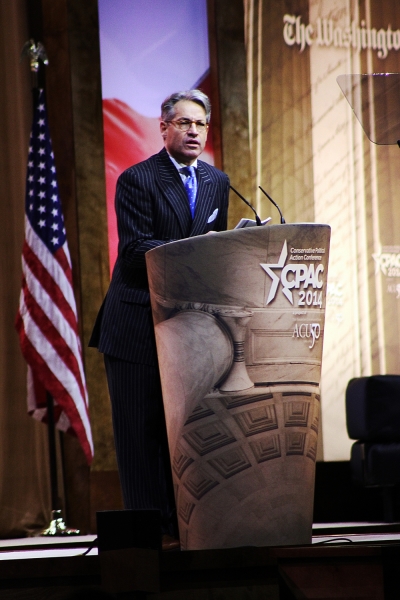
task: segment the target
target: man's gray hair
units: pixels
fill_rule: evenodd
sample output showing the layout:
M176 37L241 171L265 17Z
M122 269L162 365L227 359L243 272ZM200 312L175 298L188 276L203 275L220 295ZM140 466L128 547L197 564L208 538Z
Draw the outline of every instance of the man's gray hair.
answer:
M210 120L211 114L211 104L208 96L198 89L177 92L172 94L164 100L161 106L161 119L164 121L169 121L173 119L175 115L175 104L182 100L186 100L194 102L200 105L205 111L207 124Z

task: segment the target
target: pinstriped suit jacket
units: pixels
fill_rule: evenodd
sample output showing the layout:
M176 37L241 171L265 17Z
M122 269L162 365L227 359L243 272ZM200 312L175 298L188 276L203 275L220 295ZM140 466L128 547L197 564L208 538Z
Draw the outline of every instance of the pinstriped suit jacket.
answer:
M229 180L226 174L200 160L197 167L198 186L195 217L191 218L188 199L180 176L164 148L160 153L126 170L118 179L115 205L117 216L119 240L118 255L108 292L99 313L89 345L96 347L102 352L123 360L145 364L153 364L157 362L145 261L145 252L167 242L207 233L211 230L219 231L226 230L229 187Z

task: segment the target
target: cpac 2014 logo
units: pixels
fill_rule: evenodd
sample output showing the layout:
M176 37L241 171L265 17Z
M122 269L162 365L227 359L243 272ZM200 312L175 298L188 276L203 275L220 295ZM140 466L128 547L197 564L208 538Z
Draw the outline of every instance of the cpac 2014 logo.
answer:
M278 262L268 264L260 263L260 265L270 277L272 282L266 304L270 304L274 300L280 282L282 285L282 292L293 306L294 303L292 289L299 289L299 297L297 306L317 306L322 309L322 292L323 282L320 277L324 271L324 266L320 262L317 266L313 263L307 264L290 263L285 265L288 254L287 246L287 242L285 239ZM274 271L281 270L280 277Z

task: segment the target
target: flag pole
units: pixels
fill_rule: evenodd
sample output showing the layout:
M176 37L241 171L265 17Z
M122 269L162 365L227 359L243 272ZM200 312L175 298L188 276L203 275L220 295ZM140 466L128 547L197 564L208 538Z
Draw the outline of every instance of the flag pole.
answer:
M54 410L54 400L50 393L46 391L47 414L48 436L49 460L50 476L51 498L51 520L49 526L41 532L40 536L64 536L79 535L81 530L68 528L63 520L58 493L57 455L56 444Z
M48 438L49 458L51 493L51 501L52 511L56 511L60 509L59 503L58 492L57 458L55 432L54 409L53 399L49 392L46 392L47 412Z
M50 480L51 502L51 520L49 526L40 533L41 536L64 536L79 535L81 530L68 528L63 520L58 491L57 456L54 408L54 399L50 393L46 390L47 422L48 430L49 468ZM39 92L38 83L38 74L41 61L44 65L48 65L48 59L43 45L39 41L37 45L33 39L29 39L24 45L21 52L21 61L24 56L28 56L30 61L30 68L32 76L32 89L34 96L34 106L36 101L36 96Z

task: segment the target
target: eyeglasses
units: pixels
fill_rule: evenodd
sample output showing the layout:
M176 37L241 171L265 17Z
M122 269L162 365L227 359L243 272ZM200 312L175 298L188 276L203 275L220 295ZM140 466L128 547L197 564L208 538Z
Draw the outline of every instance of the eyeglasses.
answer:
M185 132L189 130L194 123L199 134L209 130L209 124L202 121L192 120L182 118L181 119L166 121L167 123L171 123L178 129Z

